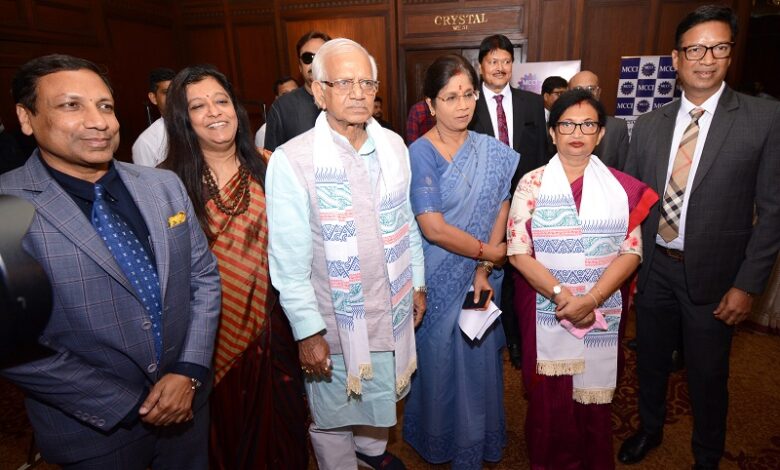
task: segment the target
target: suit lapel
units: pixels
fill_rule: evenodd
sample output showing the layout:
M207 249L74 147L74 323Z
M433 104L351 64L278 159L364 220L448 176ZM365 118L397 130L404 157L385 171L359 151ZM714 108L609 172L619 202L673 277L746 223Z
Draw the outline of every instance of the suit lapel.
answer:
M135 295L135 291L101 238L97 234L91 223L83 214L71 198L51 176L40 161L37 152L30 159L28 165L34 188L41 188L40 193L31 200L38 214L49 222L112 277L127 289Z
M736 117L736 113L731 111L738 109L739 103L736 95L726 86L720 99L711 123L690 191L691 195L702 181L718 156Z
M525 106L523 106L523 99L520 93L516 92L510 85L510 89L512 97L512 109L513 129L512 148L517 150L525 123L524 114Z
M478 132L486 134L495 137L495 133L493 129L493 126L484 95L484 93L479 95L480 96L477 102L475 113L477 116L477 121L479 124L480 129L474 129Z
M154 188L141 179L139 174L134 168L116 161L117 171L132 197L146 224L151 238L150 243L153 249L157 268L161 291L161 298L165 299L169 267L169 252L166 221L168 217L175 214L164 214L154 194Z
M678 100L664 107L660 117L661 121L659 125L656 142L657 147L653 153L658 156L656 160L656 191L662 198L665 191L669 161L677 114L680 106L680 101Z

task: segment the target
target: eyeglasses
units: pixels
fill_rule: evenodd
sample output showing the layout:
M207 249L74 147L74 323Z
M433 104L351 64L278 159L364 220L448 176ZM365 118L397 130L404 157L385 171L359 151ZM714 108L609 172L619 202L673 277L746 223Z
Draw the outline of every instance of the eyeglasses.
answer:
M355 80L349 79L339 79L341 80L330 81L320 80L320 82L325 84L334 89L335 92L339 94L346 94L352 91L355 84L358 84L360 88L364 93L373 94L377 92L379 84L379 81L366 79Z
M561 121L556 124L558 132L562 135L572 135L578 126L583 135L592 135L597 133L601 127L599 123L594 121L587 121L578 123L569 121Z
M477 101L479 98L479 91L469 91L461 95L457 95L453 94L445 97L441 97L437 96L437 99L441 100L446 106L453 106L458 103L460 99L463 99L467 104L473 101Z
M730 57L730 55L734 42L723 42L725 43L720 43L713 46L708 46L697 44L679 48L679 50L683 52L687 60L699 60L703 59L708 51L711 51L714 59L724 59Z
M593 85L589 85L587 86L577 86L572 88L572 89L577 90L585 90L593 94L601 88L598 86Z
M313 62L315 55L315 53L309 52L304 52L300 57L301 62L307 65L309 65Z

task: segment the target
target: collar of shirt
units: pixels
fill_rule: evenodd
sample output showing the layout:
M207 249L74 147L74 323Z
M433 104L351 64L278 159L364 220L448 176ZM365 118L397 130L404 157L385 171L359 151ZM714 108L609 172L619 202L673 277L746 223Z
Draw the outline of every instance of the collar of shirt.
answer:
M511 147L514 141L513 105L510 85L508 84L502 89L500 93L495 93L487 88L484 82L482 84L483 95L486 102L488 111L493 129L494 137L499 138L499 134L497 114L497 103L494 97L500 95L504 96L502 102L502 106L506 118L508 130L508 142Z
M495 105L496 103L493 97L499 95L503 95L504 97L502 104L511 103L511 91L509 83L498 93L495 93L487 87L483 81L482 86L482 92L485 97L485 100Z
M94 202L94 183L71 176L61 172L53 168L46 164L45 160L41 158L41 161L52 177L68 194L89 202ZM108 171L96 183L103 185L110 198L117 199L120 193L118 186L122 184L113 161L109 165Z
M684 92L682 93L680 110L678 114L682 114L689 115L690 111L697 107L704 109L706 114L713 116L714 114L721 96L725 88L725 82L722 82L718 91L711 96L703 103L699 106L695 105L688 100Z

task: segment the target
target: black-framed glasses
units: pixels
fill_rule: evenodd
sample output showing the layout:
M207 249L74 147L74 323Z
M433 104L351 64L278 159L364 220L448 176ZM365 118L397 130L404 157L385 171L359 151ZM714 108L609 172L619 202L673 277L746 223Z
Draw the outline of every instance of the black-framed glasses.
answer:
M334 89L335 92L339 94L346 94L350 92L357 83L362 91L368 94L372 94L377 92L379 84L379 81L366 79L355 80L349 79L342 79L338 80L330 81L321 80L319 81Z
M729 58L734 44L734 42L724 42L711 46L707 46L699 44L696 44L679 48L679 50L683 52L687 60L700 60L705 57L707 51L711 51L714 59L722 59Z
M556 125L558 132L562 135L572 135L578 126L583 135L592 135L597 133L601 127L599 123L595 121L574 122L570 121L559 121Z
M468 91L460 95L453 94L443 97L437 96L436 98L440 100L447 106L454 106L462 97L467 103L476 102L479 98L479 91L474 90L472 91Z
M309 65L313 62L315 55L315 53L309 52L305 52L299 56L302 63Z

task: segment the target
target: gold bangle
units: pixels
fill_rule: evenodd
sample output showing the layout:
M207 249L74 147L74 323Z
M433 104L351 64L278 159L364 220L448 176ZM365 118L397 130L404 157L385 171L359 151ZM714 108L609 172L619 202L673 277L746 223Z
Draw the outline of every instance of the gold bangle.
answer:
M494 268L494 263L493 263L489 261L482 261L478 263L478 268L480 267L487 273L488 277L492 272Z
M594 300L595 306L594 304L594 309L598 307L599 305L599 303L595 296L590 292L589 292L586 294L592 296L590 297Z

